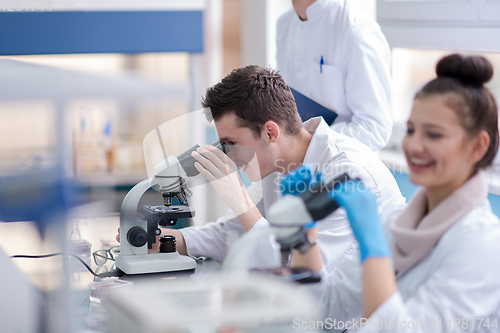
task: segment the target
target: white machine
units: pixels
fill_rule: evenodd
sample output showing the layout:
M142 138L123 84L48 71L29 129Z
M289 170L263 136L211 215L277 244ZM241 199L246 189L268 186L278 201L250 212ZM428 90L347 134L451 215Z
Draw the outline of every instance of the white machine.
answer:
M351 179L347 174L343 174L333 180L325 183L321 182L309 190L297 195L287 194L270 207L267 217L271 227L260 229L255 232L245 234L231 249L224 262L224 270L232 272L241 272L247 270L247 263L254 249L265 236L272 234L276 235L276 241L281 245L281 263L283 268L288 267L292 248L304 253L315 243L308 238L307 231L311 224L324 218L340 207L330 194L337 186ZM308 276L309 271L298 269L291 273L297 275L296 281L302 282L300 275ZM270 271L279 275L283 274L283 270ZM310 282L305 278L306 283Z
M195 150L200 146L196 145L177 157L171 156L156 166L154 178L144 180L131 189L123 201L120 214L120 254L116 259L116 267L124 273L129 275L194 270L197 266L195 260L187 256L180 255L176 250L174 236L161 236L159 251L149 251L162 231L157 226L171 226L176 224L178 219L193 217L195 213L188 205L187 198L193 194L185 182L185 177L192 177L199 174L194 165L195 160L191 156L191 152ZM164 206L141 206L139 213L142 217L138 219L138 208L141 197L150 187L163 194ZM217 141L213 145L227 154L228 149L226 145ZM172 205L173 198L177 198L182 205Z
M254 274L247 276L236 276L229 274L215 274L201 279L180 279L172 280L167 283L143 283L130 288L114 290L108 294L107 308L109 312L109 331L113 333L127 333L144 332L153 333L176 332L266 332L285 333L295 331L300 323L319 320L321 312L317 310L317 302L306 290L297 288L297 285L286 283L274 277Z

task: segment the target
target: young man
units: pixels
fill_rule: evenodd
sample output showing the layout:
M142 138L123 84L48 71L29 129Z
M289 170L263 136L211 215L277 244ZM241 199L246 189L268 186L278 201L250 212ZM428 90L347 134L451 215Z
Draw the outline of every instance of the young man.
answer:
M228 156L210 146L198 149L193 155L198 162L194 165L211 183L220 197L230 208L227 215L202 227L191 227L178 230L165 229L164 233L176 236L179 253L197 257L201 256L223 260L232 244L246 232L250 233L269 226L266 216L269 207L281 197L280 178L303 163L309 163L317 170L321 170L325 180L330 180L346 172L353 178L360 178L376 195L379 212L382 218L394 208L405 202L391 173L371 149L355 140L332 131L322 118L314 118L302 123L298 114L292 93L280 75L271 69L254 66L249 66L235 70L216 85L208 89L202 105L211 111L206 113L209 121L214 121L219 139L230 146L231 151ZM345 255L351 253L357 246L344 210L338 210L317 224L317 232L309 237L320 240L312 247L313 251L321 251L326 271L332 271ZM279 245L270 237L261 242L256 250L252 266L262 268L280 265ZM240 167L253 183L247 190L242 185L235 167ZM292 256L295 265L300 265L302 257L296 252Z

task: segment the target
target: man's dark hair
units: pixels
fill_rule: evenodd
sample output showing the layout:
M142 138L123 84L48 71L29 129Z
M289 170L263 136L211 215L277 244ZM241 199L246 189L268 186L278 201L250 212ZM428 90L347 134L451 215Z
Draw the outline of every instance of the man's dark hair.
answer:
M256 138L260 137L264 124L271 119L283 128L287 134L297 135L302 127L302 122L298 112L292 92L281 76L274 70L253 65L234 70L219 83L208 89L205 96L202 100L203 107L211 109L204 111L208 121L217 121L227 114L235 114L237 118L237 126L250 128Z

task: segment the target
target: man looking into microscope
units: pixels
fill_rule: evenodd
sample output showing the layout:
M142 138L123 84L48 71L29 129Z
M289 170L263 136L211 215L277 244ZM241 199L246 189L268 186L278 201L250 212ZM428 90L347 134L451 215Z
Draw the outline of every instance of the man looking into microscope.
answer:
M206 179L210 181L219 196L230 208L227 215L202 227L190 227L178 230L164 229L163 233L175 236L179 253L196 257L207 257L223 261L231 246L244 234L269 226L266 216L269 207L282 196L282 191L295 193L299 189L283 189L280 185L281 177L302 164L310 163L316 171L321 170L325 181L347 172L351 178L359 178L375 193L380 214L382 219L389 211L405 202L391 173L370 148L355 140L332 131L321 117L313 118L303 123L298 113L292 93L280 75L275 70L254 66L248 66L233 71L219 83L208 89L202 103L206 110L207 119L214 122L219 139L230 147L228 156L211 146L201 147L191 155L198 161L195 166ZM317 232L309 234L311 250L321 252L326 272L330 272L343 257L353 252L358 247L344 211L338 210L318 224ZM280 253L278 244L270 237L261 241L252 258L250 266L260 268L280 266ZM253 183L248 189L244 187L237 171L238 166ZM300 266L302 257L297 250L292 256L293 265Z

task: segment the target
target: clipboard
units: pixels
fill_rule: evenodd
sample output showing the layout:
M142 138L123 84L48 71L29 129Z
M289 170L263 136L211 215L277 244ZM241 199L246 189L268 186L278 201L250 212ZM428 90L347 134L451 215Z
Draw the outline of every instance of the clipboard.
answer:
M322 116L328 125L331 125L337 117L337 113L325 107L302 94L290 87L296 103L298 111L301 117L302 121L304 121L312 117Z

